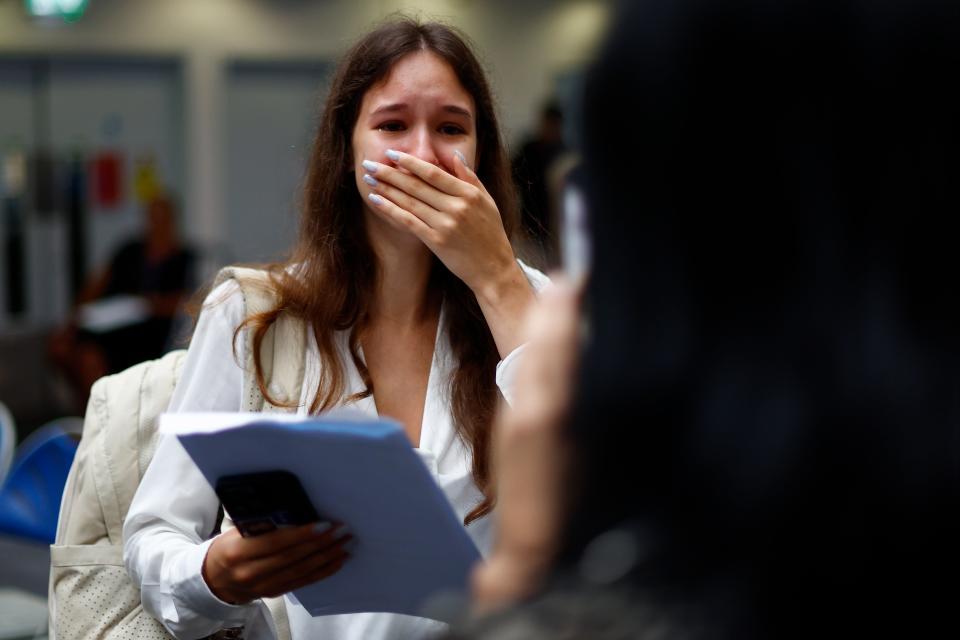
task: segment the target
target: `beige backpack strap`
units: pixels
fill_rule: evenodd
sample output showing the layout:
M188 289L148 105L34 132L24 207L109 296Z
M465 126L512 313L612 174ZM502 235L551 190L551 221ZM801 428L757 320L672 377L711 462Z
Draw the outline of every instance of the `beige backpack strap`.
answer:
M272 598L262 598L273 620L277 640L292 640L289 619L286 608L284 596ZM228 513L224 512L221 527L221 532L225 532L235 527L234 524Z
M169 352L161 358L149 364L144 374L140 390L140 409L138 419L137 440L136 445L139 452L137 473L138 483L142 478L154 455L159 438L159 416L166 411L182 372L187 353L185 348ZM133 499L132 492L121 505L126 513Z
M306 341L307 334L305 322L282 313L265 335L260 348L261 363L270 395L281 403L299 400L304 377ZM239 267L226 267L217 274L214 287L229 279L235 280L239 286L243 297L246 315L272 310L276 302L273 285L267 272L262 270ZM248 338L245 351L242 411L287 412L294 410L288 407L277 406L265 400L257 384L253 354L252 338ZM272 616L278 640L291 640L291 631L283 596L276 598L263 598L264 602ZM228 514L224 514L222 532L234 526Z
M108 383L98 381L91 390L91 397L88 407L88 417L91 411L96 414L95 421L102 427L93 436L89 444L91 448L89 460L90 470L110 545L117 546L122 545L122 530L123 516L108 462L110 458L109 450L110 440L106 435L111 425L111 409L107 393ZM142 375L142 369L126 374L131 377Z
M92 386L80 444L69 473L61 505L55 542L50 548L51 568L48 584L49 632L52 640L95 640L105 638L170 639L169 633L142 609L139 592L127 576L122 559L122 524L142 475L156 444L156 418L167 406L183 364L185 351L174 351L159 359L140 363L119 373L102 378Z
M307 327L303 321L282 313L265 335L260 347L261 364L270 394L277 400L285 403L299 400L304 376L304 359L306 347ZM274 287L268 272L258 269L239 267L226 267L217 274L214 287L230 279L236 280L244 300L246 316L272 310L276 302ZM245 352L242 411L272 411L289 412L293 409L266 402L261 393L255 375L252 341L250 336Z
M274 622L277 640L291 640L292 636L289 620L286 609L284 597L282 596L275 598L264 598L263 600L267 607L272 617Z
M90 438L89 468L95 485L101 512L110 544L122 545L122 525L140 480L155 450L157 438L157 419L168 404L185 359L185 350L176 350L158 359L141 363L122 372L102 379L93 385L85 423L90 425L90 433L84 432L84 439ZM79 534L79 538L87 542L88 535Z
M298 403L301 397L305 368L306 339L307 335L306 323L283 313L271 327L272 341L270 345L271 373L266 377L271 397L282 403ZM262 408L263 411L291 412L297 409L284 406L277 406L265 401ZM262 361L267 359L266 350L269 346L265 344L261 347Z

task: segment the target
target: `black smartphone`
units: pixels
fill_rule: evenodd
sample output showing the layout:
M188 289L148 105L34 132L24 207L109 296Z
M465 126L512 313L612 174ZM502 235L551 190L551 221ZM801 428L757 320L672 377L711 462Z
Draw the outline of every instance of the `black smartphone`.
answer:
M284 527L295 526L319 521L320 517L295 474L284 470L271 471L222 476L216 483L215 492L243 537L251 537Z

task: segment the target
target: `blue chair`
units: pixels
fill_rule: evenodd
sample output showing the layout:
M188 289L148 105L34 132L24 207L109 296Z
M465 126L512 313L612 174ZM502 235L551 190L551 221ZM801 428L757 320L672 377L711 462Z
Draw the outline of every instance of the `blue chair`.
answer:
M1 488L11 465L16 444L16 429L14 419L6 406L0 401L0 486Z
M48 423L27 437L17 450L11 469L0 491L0 532L50 544L55 538L60 503L66 480L78 446L76 436L76 418Z

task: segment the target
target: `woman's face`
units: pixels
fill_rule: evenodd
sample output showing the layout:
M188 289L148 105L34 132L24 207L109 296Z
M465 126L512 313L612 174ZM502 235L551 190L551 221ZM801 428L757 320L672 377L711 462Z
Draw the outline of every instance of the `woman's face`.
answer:
M363 98L353 132L352 141L354 173L358 191L366 209L370 188L361 180L365 171L361 164L365 159L394 166L384 153L389 149L405 152L454 173L454 151L459 149L471 167L475 167L477 138L475 101L460 83L451 67L440 57L428 50L405 56L397 62L384 80L368 89Z

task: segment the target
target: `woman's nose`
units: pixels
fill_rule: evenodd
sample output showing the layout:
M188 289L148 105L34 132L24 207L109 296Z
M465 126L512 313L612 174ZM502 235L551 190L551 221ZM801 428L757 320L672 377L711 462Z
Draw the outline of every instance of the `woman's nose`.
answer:
M410 142L410 148L409 153L428 163L439 166L440 164L430 131L425 128L419 128L413 132L413 138Z

